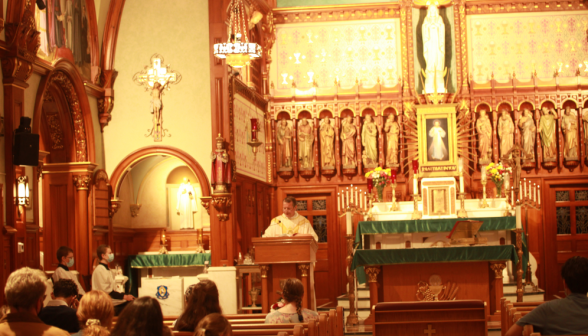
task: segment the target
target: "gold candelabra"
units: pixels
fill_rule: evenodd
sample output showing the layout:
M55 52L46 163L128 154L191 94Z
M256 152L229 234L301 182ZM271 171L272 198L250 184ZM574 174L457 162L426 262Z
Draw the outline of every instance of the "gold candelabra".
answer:
M397 202L396 203L396 199L395 190L397 185L395 181L391 186L392 188L392 204L390 210L391 211L397 211L399 210L399 206Z
M461 192L457 195L459 195L460 204L460 208L457 213L458 218L468 218L468 215L465 209L465 199L466 193L462 192Z
M487 203L486 192L486 188L487 180L482 178L481 183L483 187L483 197L482 202L480 206L480 208L488 208L489 206L488 201Z
M531 185L531 181L529 179L528 193L526 185L523 185L523 193L521 198L516 204L521 206L525 211L525 232L523 233L526 237L527 245L527 250L529 245L529 231L528 210L530 209L541 210L540 193L540 187L534 184L534 192ZM527 266L524 286L531 286L533 291L535 292L538 290L538 286L533 283L532 278L532 272L530 260L530 250L529 253L529 257L527 261ZM520 191L519 192L519 196L521 196Z
M419 194L415 193L414 195L413 193L414 208L413 213L411 219L415 220L420 219L422 219L422 212L418 210L418 206L419 198L420 200Z

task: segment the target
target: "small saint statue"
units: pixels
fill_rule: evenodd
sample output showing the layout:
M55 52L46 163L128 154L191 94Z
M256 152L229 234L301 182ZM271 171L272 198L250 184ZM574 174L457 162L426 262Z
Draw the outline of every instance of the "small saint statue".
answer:
M386 163L387 166L398 166L398 152L399 134L400 132L398 123L395 120L395 116L391 113L386 121L384 130L387 134L386 139L387 140Z
M424 92L428 94L435 93L444 93L446 90L443 77L445 76L446 69L445 66L445 26L442 18L439 14L438 3L428 2L427 15L424 20L422 26L423 56L425 60L426 66L423 72L425 77Z
M232 181L232 167L230 163L229 156L224 148L224 138L219 134L216 140L216 150L211 153L212 167L212 173L211 175L212 185L214 188L214 193L227 193L229 188Z
M522 154L523 161L534 162L535 160L535 154L534 150L536 138L536 128L534 120L533 115L530 110L525 108L521 117L518 122L518 125L521 130L522 134L522 138L523 156Z
M578 153L578 125L577 116L574 109L573 111L569 106L565 108L564 116L562 118L561 126L564 137L564 149L563 153L564 157L567 161L577 161L579 156Z
M480 157L479 162L481 164L487 164L491 162L492 144L492 125L489 118L486 113L486 110L481 110L479 119L477 121L476 125L476 129L478 133L478 148Z
M541 137L541 142L543 149L543 161L548 162L552 161L556 161L557 155L557 151L556 144L557 146L556 133L556 123L557 115L554 110L553 113L548 108L544 106L542 109L542 115L539 122L539 126L537 130Z
M313 168L314 158L314 148L313 146L314 142L313 127L311 126L306 118L302 118L299 125L298 130L298 139L299 149L298 154L300 165L300 170L310 170Z
M376 167L378 164L378 146L377 142L378 130L376 125L371 115L367 115L366 114L361 136L362 138L362 145L364 146L363 157L364 166L368 168Z
M277 137L279 153L278 154L278 170L292 170L292 131L289 125L287 120L282 119L279 123L277 131Z
M508 112L503 108L498 123L498 133L500 140L500 148L501 158L511 154L508 154L514 143L514 124Z
M343 168L356 168L356 163L355 159L356 155L355 150L355 137L357 130L350 115L343 120L342 125L341 137L342 143Z
M334 169L335 165L334 146L334 139L335 131L331 123L329 117L323 119L321 124L320 131L321 158L321 168L326 169Z
M177 202L176 211L178 216L180 216L180 229L194 229L194 213L197 212L196 193L188 178L184 177L183 182L181 183L177 193Z

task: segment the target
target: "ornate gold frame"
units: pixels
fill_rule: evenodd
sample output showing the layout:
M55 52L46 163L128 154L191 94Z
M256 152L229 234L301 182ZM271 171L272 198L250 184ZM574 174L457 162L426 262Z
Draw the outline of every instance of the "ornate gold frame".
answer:
M444 104L442 105L428 105L416 106L417 114L418 146L419 150L418 154L419 160L419 177L438 177L457 176L458 172L457 165L457 140L456 117L456 110L457 104ZM440 118L447 119L447 126L448 148L449 159L446 161L435 161L429 162L427 154L427 136L426 121L430 119L438 119Z

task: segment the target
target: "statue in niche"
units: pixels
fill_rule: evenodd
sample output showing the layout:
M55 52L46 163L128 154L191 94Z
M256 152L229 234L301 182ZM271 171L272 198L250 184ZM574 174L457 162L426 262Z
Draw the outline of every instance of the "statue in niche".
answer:
M392 113L388 118L386 122L384 130L387 134L386 141L387 139L386 162L386 166L398 166L398 150L399 136L400 132L398 123L395 121L395 117Z
M219 134L216 141L216 150L211 153L212 167L211 181L214 188L214 193L227 193L229 188L232 181L232 167L230 163L229 156L224 148L224 141L223 137Z
M322 120L320 130L321 152L321 167L324 169L335 169L334 143L334 139L335 131L333 127L329 118L327 117Z
M362 155L364 166L369 168L378 166L378 146L377 142L378 130L376 125L371 115L366 115L364 123L362 130L362 144L364 148L363 155Z
M565 110L564 115L562 118L561 126L564 137L564 149L563 154L565 159L569 161L577 161L579 156L578 153L578 124L576 111L571 109L570 107L566 107Z
M532 112L528 109L524 109L523 114L519 120L518 125L522 132L523 160L528 161L535 162L535 154L534 150L536 138L536 128Z
M547 107L542 107L542 114L539 122L538 133L540 134L543 151L543 161L547 162L552 161L556 161L557 154L556 143L556 114L551 112Z
M190 183L189 179L184 177L183 182L181 183L177 193L177 204L176 211L178 216L180 216L180 229L194 229L194 215L197 211L196 197L196 193L193 187Z
M479 162L481 164L487 164L491 162L492 144L492 126L489 118L486 113L486 110L480 110L480 116L476 123L476 129L478 133L478 148L480 157Z
M445 28L443 20L439 14L439 9L436 3L430 3L427 9L427 15L424 20L422 27L423 49L423 55L426 63L426 67L423 71L425 79L424 93L443 93L446 91L443 78L446 72L445 63Z
M341 137L342 143L342 148L343 168L356 168L355 153L355 138L357 130L350 115L343 120L342 125Z
M278 161L278 170L292 170L292 131L288 121L284 119L279 122L279 125L277 131L277 138L279 150Z
M311 126L306 118L302 118L299 124L298 129L298 154L300 165L300 170L309 170L313 168L313 148L314 140L313 127Z
M498 123L498 135L500 139L500 148L501 158L508 156L509 159L511 154L507 154L513 146L514 142L514 124L511 117L507 111L503 109L500 117Z
M588 108L585 108L583 109L582 118L584 129L584 142L588 147ZM586 154L587 156L587 160L588 158L588 150Z

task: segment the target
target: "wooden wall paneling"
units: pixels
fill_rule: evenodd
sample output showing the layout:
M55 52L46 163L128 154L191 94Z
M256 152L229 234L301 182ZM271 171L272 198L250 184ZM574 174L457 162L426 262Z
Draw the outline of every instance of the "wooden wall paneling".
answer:
M114 240L118 240L121 237L132 235L133 239L128 245L130 247L125 247L128 251L128 255L134 255L140 252L152 252L159 251L160 247L161 233L163 228L150 229L127 229L114 227ZM168 241L168 251L194 251L197 245L197 237L196 230L166 230L166 238ZM203 233L203 242L205 250L209 250L211 245L210 227L205 227Z

